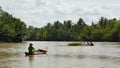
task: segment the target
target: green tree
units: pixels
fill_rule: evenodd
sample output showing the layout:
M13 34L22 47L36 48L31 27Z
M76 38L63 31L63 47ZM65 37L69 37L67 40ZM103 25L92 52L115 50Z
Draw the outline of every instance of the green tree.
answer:
M27 30L25 23L23 22L19 19L14 17L8 13L4 11L2 11L0 18L0 41L9 42L20 42L24 39L26 38L26 31L27 33L26 28Z

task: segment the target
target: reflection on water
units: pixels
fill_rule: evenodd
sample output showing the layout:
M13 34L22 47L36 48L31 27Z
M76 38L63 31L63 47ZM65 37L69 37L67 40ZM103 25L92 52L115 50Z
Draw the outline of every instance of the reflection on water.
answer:
M95 46L92 47L88 46L79 46L75 47L67 46L68 43L71 43L69 42L53 42L35 41L31 41L34 45L35 49L48 47L48 52L47 54L39 55L35 55L25 56L24 52L27 51L28 51L27 48L28 47L30 42L18 43L1 43L0 46L0 68L119 68L120 62L120 43L118 42L113 43L109 42L94 42Z
M34 55L29 55L31 56L25 56L28 57L29 61L33 61L34 59Z

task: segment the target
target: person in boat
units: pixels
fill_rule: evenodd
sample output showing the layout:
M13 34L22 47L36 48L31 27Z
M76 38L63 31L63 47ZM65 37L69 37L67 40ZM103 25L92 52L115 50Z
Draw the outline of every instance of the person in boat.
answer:
M32 54L30 55L34 54L35 49L32 45L34 44L30 43L28 49L29 54Z

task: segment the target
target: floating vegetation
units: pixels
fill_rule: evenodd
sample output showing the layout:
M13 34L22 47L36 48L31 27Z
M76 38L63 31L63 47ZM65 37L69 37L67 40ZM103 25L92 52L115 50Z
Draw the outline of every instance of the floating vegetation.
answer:
M72 42L74 43L69 43L68 46L79 46L83 45L79 42Z

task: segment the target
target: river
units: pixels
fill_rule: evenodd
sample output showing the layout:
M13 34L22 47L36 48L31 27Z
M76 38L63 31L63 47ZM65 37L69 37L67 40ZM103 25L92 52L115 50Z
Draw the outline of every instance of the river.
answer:
M59 42L53 41L55 42L43 41L25 41L27 42L19 43L0 43L0 68L119 68L120 66L120 42L93 42L95 46L67 46L67 45L72 42ZM35 45L33 45L35 49L48 47L48 53L46 54L41 55L25 56L24 52L29 50L27 50L29 43L33 43Z

